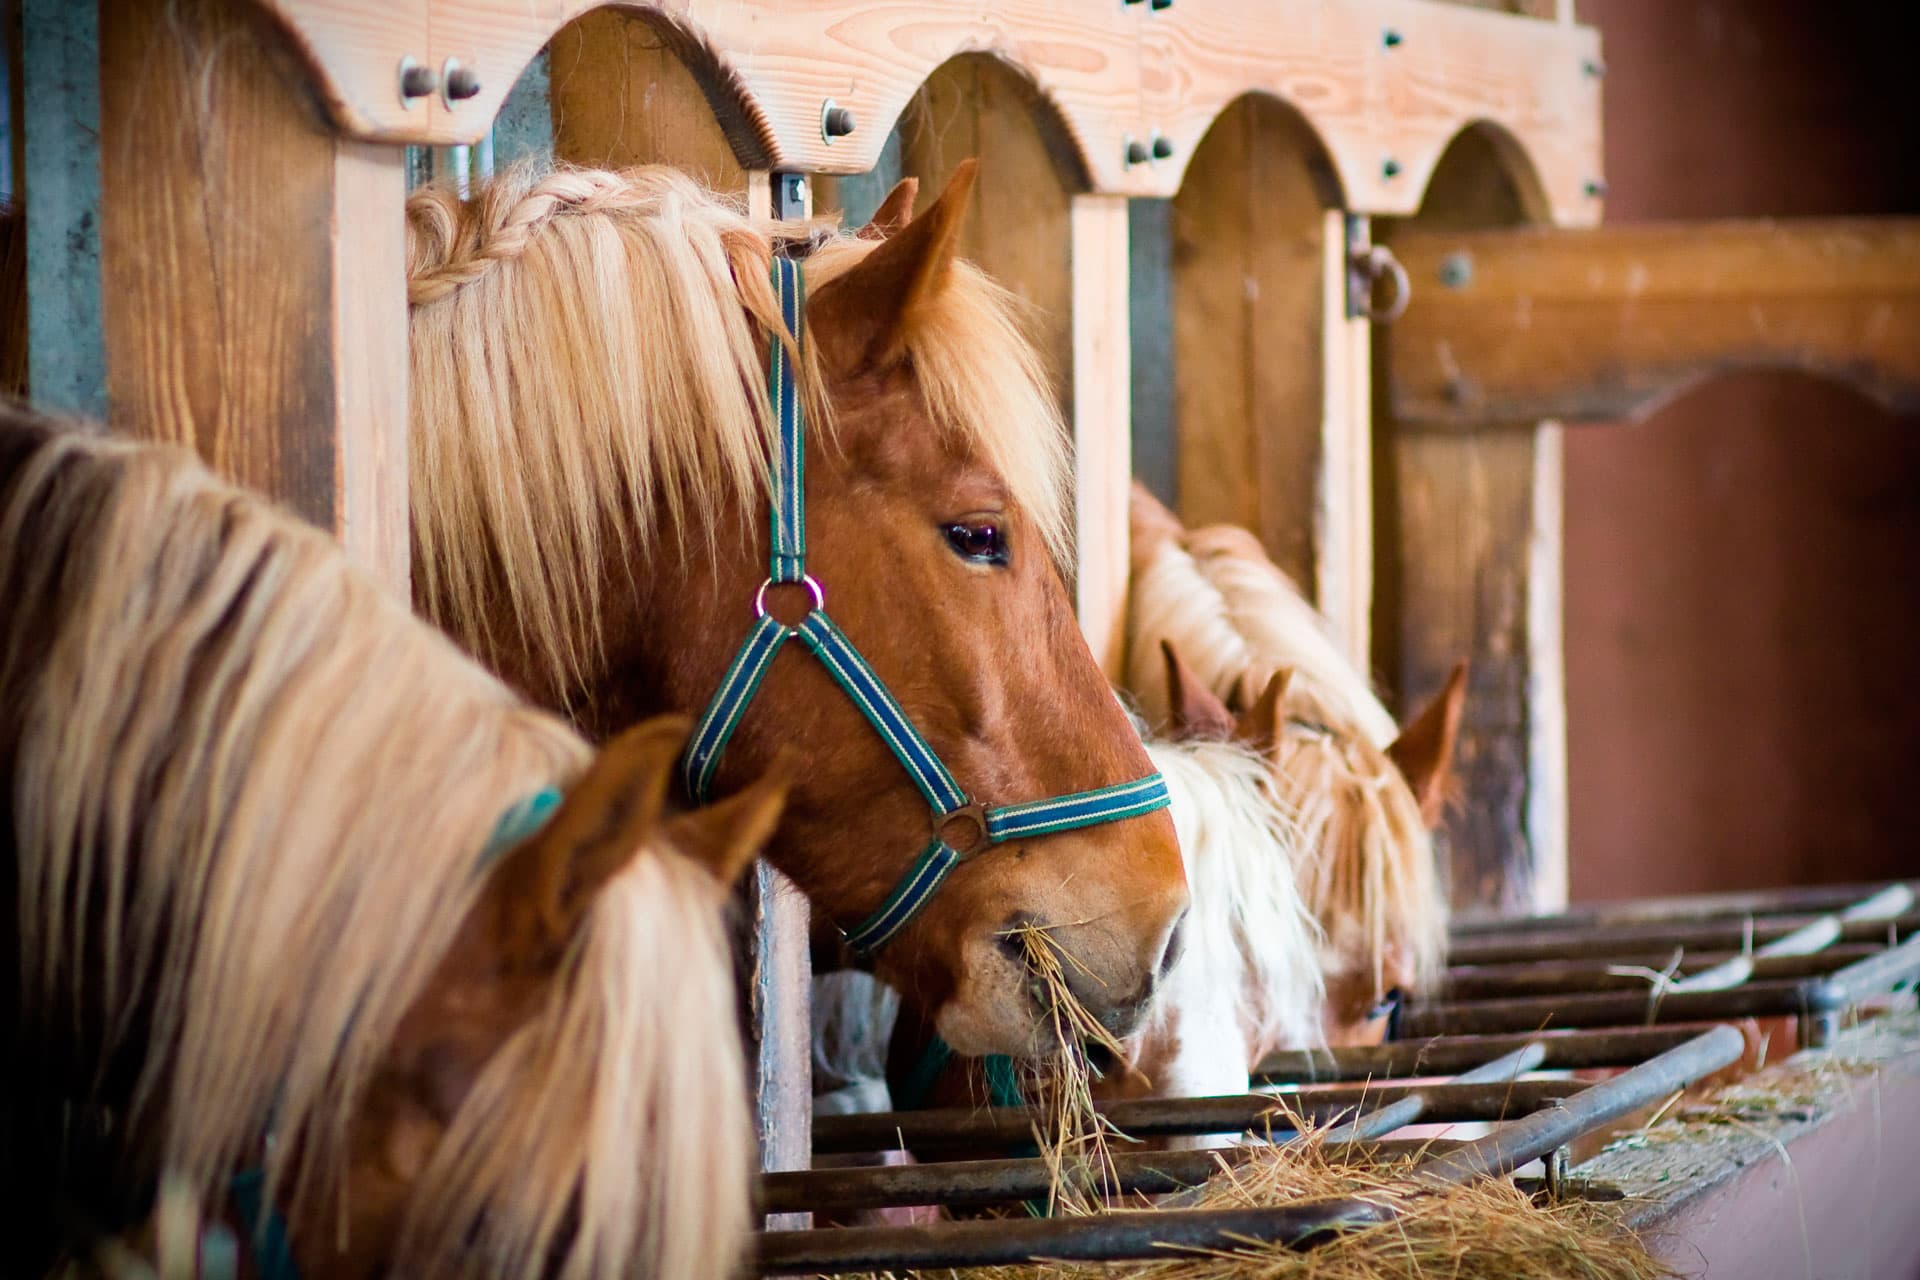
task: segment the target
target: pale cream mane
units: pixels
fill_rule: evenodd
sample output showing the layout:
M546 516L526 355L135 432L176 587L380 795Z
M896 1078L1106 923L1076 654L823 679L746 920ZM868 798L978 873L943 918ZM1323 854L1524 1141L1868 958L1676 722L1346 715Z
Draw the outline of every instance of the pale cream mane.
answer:
M875 248L875 242L814 227L749 219L736 201L717 196L670 168L643 168L627 172L521 170L489 182L466 202L445 188L419 191L408 201L411 320L411 496L418 594L428 615L487 661L509 643L528 655L564 702L600 658L600 610L613 557L642 574L662 532L710 559L719 540L755 536L760 528L773 431L764 376L766 336L779 328L768 272L775 238L813 243L803 271L815 290ZM1070 562L1065 430L1012 297L967 266L912 321L906 348L930 414L994 466L1061 564ZM833 425L810 349L801 374L810 430L830 434Z
M1290 669L1286 730L1275 752L1277 785L1300 830L1299 891L1327 935L1327 971L1369 964L1377 987L1386 980L1386 962L1395 952L1414 984L1430 989L1443 961L1447 920L1431 840L1410 787L1384 751L1397 733L1392 717L1329 637L1321 618L1248 533L1227 525L1172 533L1150 530L1136 549L1129 607L1127 681L1151 724L1164 724L1170 713L1161 643L1170 640L1191 669L1219 696L1243 706L1258 695L1273 672Z
M1233 743L1191 741L1174 743L1146 739L1149 756L1166 779L1191 896L1191 916L1185 928L1185 947L1166 983L1170 994L1214 992L1231 1002L1254 1057L1281 1047L1313 1047L1321 1043L1321 1008L1324 992L1318 949L1321 933L1304 904L1296 880L1298 826L1274 785L1273 771L1263 758ZM1143 1035L1152 1037L1166 1020L1157 1007Z
M103 439L0 414L0 455L21 459L0 481L0 598L8 602L0 638L0 756L10 756L19 919L22 1043L70 1044L81 1008L97 1012L107 1040L75 1047L106 1060L150 1019L129 1128L157 1135L157 1168L219 1205L233 1170L262 1158L275 1204L325 1203L339 1193L346 1131L402 1015L426 986L484 881L477 862L507 804L577 774L589 752L570 729L525 705L355 570L325 535L215 479L182 452ZM726 1274L745 1225L750 1150L730 1008L730 969L713 892L685 858L642 855L600 901L548 1009L490 1063L419 1186L407 1229L417 1273L476 1260L467 1230L483 1220L487 1272L524 1275L568 1233L565 1275Z

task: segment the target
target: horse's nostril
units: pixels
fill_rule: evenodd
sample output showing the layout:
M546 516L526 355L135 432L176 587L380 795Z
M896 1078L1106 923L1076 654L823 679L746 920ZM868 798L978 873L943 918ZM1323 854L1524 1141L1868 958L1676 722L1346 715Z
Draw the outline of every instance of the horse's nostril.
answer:
M1184 929L1189 913L1184 909L1169 931L1156 970L1156 980L1163 980L1170 972L1179 959L1184 945Z
M1018 912L1008 918L1000 928L995 931L994 938L995 944L1002 953L1018 965L1025 966L1028 962L1026 934L1035 924L1034 918L1026 912Z

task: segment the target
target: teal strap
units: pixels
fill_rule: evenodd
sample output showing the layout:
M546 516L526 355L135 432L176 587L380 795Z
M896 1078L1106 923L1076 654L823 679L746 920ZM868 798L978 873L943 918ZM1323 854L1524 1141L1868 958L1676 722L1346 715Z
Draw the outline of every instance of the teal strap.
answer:
M299 1272L293 1256L285 1220L274 1206L266 1202L264 1195L264 1170L252 1167L235 1175L229 1183L229 1193L245 1237L250 1243L256 1273L263 1280L299 1280Z
M936 834L877 910L846 932L847 941L859 952L870 955L895 936L930 900L958 864L987 846L1141 816L1169 804L1165 782L1157 772L1133 781L1060 797L985 810L974 804L854 644L826 615L823 590L806 572L804 500L804 416L787 345L778 336L769 343L769 396L778 431L772 474L771 572L755 601L757 619L697 723L681 762L683 789L696 803L709 801L720 758L782 646L795 635L824 666L905 769L933 815ZM776 256L771 277L785 327L797 351L803 339L804 284L798 263ZM813 606L798 625L782 624L765 611L765 592L778 584L805 584ZM946 823L964 817L974 822L978 840L964 849L949 842Z
M891 1100L896 1110L917 1110L924 1106L933 1087L955 1056L951 1047L940 1036L934 1035Z

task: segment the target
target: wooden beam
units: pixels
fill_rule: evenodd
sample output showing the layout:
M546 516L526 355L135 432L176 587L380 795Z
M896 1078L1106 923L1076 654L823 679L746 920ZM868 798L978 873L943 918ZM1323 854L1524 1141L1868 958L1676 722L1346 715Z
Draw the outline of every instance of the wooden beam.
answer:
M1395 418L1403 425L1460 430L1554 419L1572 422L1627 421L1643 417L1690 386L1726 371L1768 367L1790 368L1842 382L1898 412L1920 411L1920 218L1630 224L1577 232L1526 228L1456 232L1408 230L1393 242L1414 281L1413 303L1395 329L1389 393Z
M1361 671L1370 670L1373 593L1372 323L1367 316L1348 315L1350 257L1372 243L1368 219L1330 209L1322 214L1320 299L1321 359L1317 389L1321 400L1313 514L1315 600L1336 642ZM1271 434L1284 429L1280 424L1256 420L1256 428Z
M347 549L403 596L407 594L404 167L401 150L337 139L313 112L306 88L274 54L271 31L248 9L220 0L179 0L160 7L140 0L102 0L100 36L103 306L110 419L123 430L190 445L228 476L263 491L342 539Z
M1111 680L1122 677L1125 658L1126 595L1129 572L1129 499L1132 463L1129 403L1128 214L1124 197L1086 194L1073 197L1071 215L1073 386L1078 615L1095 655Z

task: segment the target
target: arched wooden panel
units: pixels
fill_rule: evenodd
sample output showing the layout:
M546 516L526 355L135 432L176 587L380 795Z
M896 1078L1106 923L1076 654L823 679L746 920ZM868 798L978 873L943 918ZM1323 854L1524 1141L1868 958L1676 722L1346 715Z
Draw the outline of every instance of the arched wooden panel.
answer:
M646 7L679 47L726 126L735 155L746 168L853 174L871 169L892 126L929 74L959 54L984 53L1012 62L1055 103L1096 193L1171 196L1200 138L1228 105L1251 91L1279 97L1300 108L1326 143L1354 211L1410 214L1452 136L1473 119L1495 120L1535 159L1555 222L1585 225L1599 214L1598 40L1591 29L1425 0L1186 0L1163 10L1105 0L1014 0L988 7L962 0L921 0L902 6L867 0L820 0L804 5L767 0L673 0ZM461 143L479 136L526 62L565 23L600 5L600 0L536 0L511 8L468 0L401 0L379 5L320 0L255 0L287 24L337 125L358 137L421 143ZM456 58L477 84L473 97L458 102L428 94L409 109L397 90L401 57L412 56L437 74ZM821 127L827 99L851 110L857 126L850 135L829 139Z

